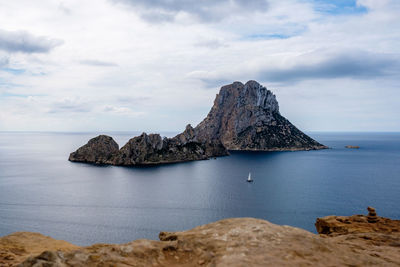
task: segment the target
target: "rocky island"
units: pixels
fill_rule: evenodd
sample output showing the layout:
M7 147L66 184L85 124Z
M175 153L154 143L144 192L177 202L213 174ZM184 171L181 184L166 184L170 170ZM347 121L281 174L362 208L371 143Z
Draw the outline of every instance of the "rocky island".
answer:
M158 134L143 134L130 140L120 150L118 144L109 136L101 135L92 139L85 145L70 154L69 161L128 166L159 164L208 159L208 158L228 155L228 150L273 151L287 151L323 149L327 148L302 132L280 114L278 103L274 94L269 90L255 81L249 81L245 84L237 82L222 87L217 95L211 110L205 119L194 128L189 123L184 132L172 138L163 138Z
M85 145L80 148L76 151L70 154L69 161L84 162L98 164L108 164L122 166L149 165L180 162L196 160L203 160L212 157L228 155L228 152L219 140L214 139L199 141L194 133L194 129L188 124L184 132L172 138L163 138L158 134L149 134L143 133L139 136L130 139L127 144L118 150L118 145L110 136L101 135L92 139Z
M251 218L236 218L226 219L205 225L199 226L191 230L180 232L160 232L159 237L160 241L142 239L123 244L97 244L86 247L80 247L36 233L20 232L0 238L0 266L79 266L400 266L400 220L393 220L377 216L375 210L370 208L367 216L362 215L344 216L329 216L318 219L316 225L319 235L294 227L276 225L264 220Z

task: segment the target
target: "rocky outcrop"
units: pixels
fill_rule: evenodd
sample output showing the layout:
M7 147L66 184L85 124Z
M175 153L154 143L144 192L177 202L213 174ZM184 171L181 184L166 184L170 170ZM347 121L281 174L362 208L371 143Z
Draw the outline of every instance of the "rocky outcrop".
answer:
M20 266L400 266L400 236L392 231L391 235L379 233L369 233L376 236L352 234L330 237L320 236L295 227L276 225L264 220L249 218L234 218L219 221L205 225L183 232L161 232L159 236L160 241L146 240L138 240L124 244L100 244L79 248L72 251L56 247L35 256L27 258ZM376 238L372 240L364 237Z
M22 232L17 232L10 235L6 236L0 238L0 266L15 266L19 263L23 261L30 256L36 256L40 254L45 251L53 250L66 252L78 249L79 247L62 240L56 240L52 238L38 233Z
M279 106L275 96L272 92L255 81L248 81L245 85L240 82L235 82L229 85L223 86L217 95L212 108L207 117L194 129L197 135L201 140L216 139L220 139L224 146L230 150L250 150L271 151L294 150L305 150L322 149L327 147L317 142L302 132L281 115L279 111Z
M255 81L250 81L245 84L238 82L222 87L214 102L212 109L204 120L194 129L189 124L184 132L172 138L163 138L158 134L143 134L133 138L119 150L115 141L110 137L102 135L92 139L87 144L70 154L69 161L129 166L170 163L206 159L212 157L224 156L228 154L227 150L281 151L310 150L328 148L317 142L299 130L280 114L278 102L272 92Z
M188 124L184 132L172 138L163 138L158 134L148 134L144 133L131 139L118 151L118 146L112 138L104 135L91 139L87 144L80 148L75 152L71 153L69 160L72 161L85 162L99 164L107 164L123 166L149 165L171 163L206 159L213 157L228 155L228 152L219 140L205 140L200 142L195 134L194 129Z
M395 233L400 234L400 220L394 220L387 218L377 216L375 209L371 207L367 207L368 215L338 216L327 216L322 218L318 218L315 224L317 231L321 234L333 236L350 234L359 233L375 233L388 234ZM400 246L400 243L397 244Z
M93 138L85 145L81 147L76 151L71 153L68 160L75 162L83 162L99 164L107 164L111 163L116 154L119 152L119 148L118 144L114 141L112 137L104 135L100 135L97 137Z
M130 139L126 145L122 147L117 155L113 160L113 165L141 165L156 164L169 163L207 159L211 157L222 156L227 155L227 151L223 145L217 140L206 140L203 142L199 142L194 134L193 129L189 124L184 132L172 138L163 138L158 134L143 134L137 137Z

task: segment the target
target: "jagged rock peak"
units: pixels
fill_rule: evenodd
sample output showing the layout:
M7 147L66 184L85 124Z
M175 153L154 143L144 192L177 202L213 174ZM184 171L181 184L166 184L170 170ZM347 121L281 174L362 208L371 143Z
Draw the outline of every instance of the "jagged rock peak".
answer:
M231 150L261 150L265 151L284 150L305 150L326 148L300 131L280 114L279 109L279 105L275 95L269 90L255 81L251 80L244 84L240 82L236 82L222 87L217 95L212 108L207 116L195 129L196 136L200 140L220 139L225 147Z
M216 98L216 102L220 105L223 105L225 101L226 103L228 98L234 96L237 100L235 104L238 108L249 105L255 107L259 107L265 110L269 110L270 112L274 112L279 113L279 105L275 95L269 90L265 87L260 84L257 81L251 80L244 84L240 82L235 82L229 85L223 86L220 91Z

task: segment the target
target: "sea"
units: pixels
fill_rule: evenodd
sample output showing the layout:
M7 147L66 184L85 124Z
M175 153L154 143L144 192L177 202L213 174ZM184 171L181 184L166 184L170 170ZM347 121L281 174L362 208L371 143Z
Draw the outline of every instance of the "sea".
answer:
M79 245L89 245L95 243L124 243L143 238L158 240L159 231L181 231L226 218L237 217L253 217L267 220L273 223L298 227L316 233L314 224L317 218L329 215L367 214L367 206L375 207L379 216L400 219L400 133L368 133L312 132L307 134L331 148L316 151L278 152L231 152L230 156L207 160L148 167L130 167L100 166L68 162L68 155L98 133L5 132L0 132L0 237L18 231L38 232ZM138 133L117 132L109 133L121 146ZM245 182L250 171L254 180L253 184ZM360 149L346 149L345 145L357 145ZM161 133L171 137L174 133Z

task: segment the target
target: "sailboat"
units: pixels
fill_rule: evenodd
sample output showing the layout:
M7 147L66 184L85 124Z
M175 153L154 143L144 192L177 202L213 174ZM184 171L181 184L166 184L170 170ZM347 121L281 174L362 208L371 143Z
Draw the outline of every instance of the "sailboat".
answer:
M249 175L247 179L247 182L253 182L253 179L251 178L251 174L249 171Z

